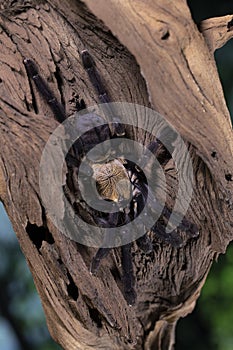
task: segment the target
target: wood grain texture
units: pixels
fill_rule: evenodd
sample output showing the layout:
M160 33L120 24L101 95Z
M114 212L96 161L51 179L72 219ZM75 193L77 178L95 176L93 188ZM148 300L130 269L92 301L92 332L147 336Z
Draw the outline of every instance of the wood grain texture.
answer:
M212 18L202 21L200 25L200 29L204 37L211 52L213 52L217 49L221 47L228 41L233 37L233 15L226 15L228 16L224 16L213 18Z
M224 175L232 175L232 130L214 60L203 37L193 22L185 1L107 1L85 1L92 12L80 1L68 0L64 3L57 0L36 2L20 0L17 4L13 1L4 1L0 13L0 40L1 44L0 63L0 124L1 142L0 165L0 197L6 208L30 268L42 301L51 335L65 349L171 349L174 342L174 331L177 320L192 311L213 260L224 251L232 238L232 181ZM74 112L76 99L83 98L88 106L98 101L94 90L88 80L79 55L83 49L88 49L95 59L97 67L113 100L131 102L153 107L166 117L186 139L193 162L195 182L194 195L186 216L200 228L200 237L196 240L185 240L184 248L174 249L153 237L154 253L148 257L135 246L133 250L134 268L136 278L137 304L129 308L122 294L121 272L119 251L112 252L102 265L96 278L89 273L90 262L97 250L84 247L68 239L55 228L42 205L38 182L40 158L46 142L57 125L51 112L28 79L23 62L24 57L33 59L57 97L64 105L69 116ZM168 202L172 206L175 199L177 180L173 163L168 163L165 170L168 183ZM96 18L94 12L105 24Z

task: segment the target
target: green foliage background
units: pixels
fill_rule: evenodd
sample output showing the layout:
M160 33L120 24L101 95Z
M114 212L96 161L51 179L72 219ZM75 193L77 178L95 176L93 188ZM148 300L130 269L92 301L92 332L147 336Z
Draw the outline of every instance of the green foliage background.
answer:
M1 258L0 271L0 349L7 350L57 350L61 348L51 340L46 327L43 311L27 266L24 258L20 250L13 231L1 204L0 206L0 254ZM214 263L194 312L178 323L176 350L202 350L206 349L215 350L233 350L233 245L228 246L227 254L220 257L218 263ZM231 115L233 115L233 42L230 42L221 49L216 52L216 59L226 99ZM190 0L189 3L194 20L198 23L206 18L233 13L233 1L227 0Z

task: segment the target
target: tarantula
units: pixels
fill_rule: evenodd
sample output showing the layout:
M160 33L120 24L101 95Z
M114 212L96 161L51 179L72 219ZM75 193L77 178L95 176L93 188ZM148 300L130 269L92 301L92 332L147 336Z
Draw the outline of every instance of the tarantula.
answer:
M69 172L67 176L67 187L72 182L76 190L75 199L71 201L77 215L85 217L83 213L87 212L92 224L109 229L125 225L136 218L142 211L147 200L151 201L153 210L158 210L159 204L151 197L152 195L142 168L140 168L133 162L128 160L123 157L113 159L109 159L108 149L104 149L107 155L100 160L97 154L96 161L89 162L89 167L85 169L85 173L96 183L97 190L102 199L109 201L116 210L110 213L105 213L92 208L81 198L81 190L74 180L72 170L79 168L83 156L96 145L104 141L124 137L126 132L126 126L116 117L110 126L107 122L99 127L94 127L80 137L75 143L67 156L67 161ZM41 77L35 64L31 59L25 58L24 62L28 76L33 80L39 92L51 109L56 120L61 124L66 118L66 114L63 106L59 103L43 78ZM135 303L136 295L134 284L133 266L131 254L131 250L132 242L121 246L124 293L125 299L130 306ZM106 109L110 100L94 61L88 50L81 51L81 58L83 66L98 96L101 103L106 105ZM175 246L179 246L183 243L176 229L168 234L165 229L165 225L159 220L151 227L150 231L163 240ZM159 140L155 139L146 146L153 155L157 154L157 158L162 165L165 165L172 156L169 152ZM90 271L94 274L96 274L103 258L107 256L111 249L110 247L103 247L98 249L96 254L92 260ZM189 234L189 236L194 237L198 235L197 227L184 218L177 228L182 231ZM136 240L138 246L147 253L153 251L153 245L147 234ZM101 116L87 114L82 118L82 122L91 124L91 118L99 118L102 120ZM168 221L171 214L171 210L165 206L162 211L161 217ZM77 110L80 111L86 108L85 102L82 99L77 105ZM126 205L126 201L131 198L130 202ZM107 109L107 112L112 113L112 111ZM145 163L149 160L145 158ZM77 126L82 128L81 124Z

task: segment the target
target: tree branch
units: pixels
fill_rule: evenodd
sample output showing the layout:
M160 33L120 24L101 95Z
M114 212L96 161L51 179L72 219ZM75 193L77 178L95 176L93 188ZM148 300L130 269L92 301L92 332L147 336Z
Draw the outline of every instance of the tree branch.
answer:
M221 47L230 40L233 36L233 15L228 15L226 16L218 17L214 18L210 18L201 22L200 27L200 29L204 37L209 48L212 53L217 49Z
M4 203L29 265L42 300L51 334L65 349L141 349L147 345L147 349L153 349L154 343L167 344L166 339L172 344L176 319L192 309L200 289L214 258L225 249L232 237L232 176L233 172L232 155L232 133L229 115L225 103L214 60L201 34L192 20L186 1L151 0L147 1L109 0L84 1L94 12L89 11L80 1L72 0L65 1L51 0L39 3L26 0L24 6L14 8L15 1L0 18L1 24L0 40L3 47L0 58L0 93L0 121L1 141L0 170L0 196ZM189 149L193 162L195 184L194 193L187 217L200 228L200 238L186 243L184 247L177 250L161 243L155 235L153 257L147 257L135 245L134 250L134 265L138 298L135 307L129 308L122 293L121 269L116 262L120 253L110 254L96 277L90 274L89 269L95 250L80 245L61 234L52 223L41 201L38 179L40 159L46 141L57 125L49 109L29 82L22 59L28 57L34 60L59 101L63 101L68 115L74 113L75 98L83 98L89 107L97 102L97 98L82 66L79 54L85 48L92 53L99 71L113 100L130 102L150 107L150 99L155 109L165 116L185 138L193 144ZM169 186L168 201L172 208L177 183L174 166L169 163L165 170ZM125 47L110 33L109 28L121 41ZM103 20L108 27L96 18L93 13Z

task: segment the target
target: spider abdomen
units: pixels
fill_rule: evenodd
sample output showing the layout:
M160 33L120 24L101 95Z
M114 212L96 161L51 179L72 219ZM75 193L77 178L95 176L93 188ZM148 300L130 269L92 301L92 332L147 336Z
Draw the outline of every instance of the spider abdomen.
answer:
M115 202L119 202L121 200L129 200L131 193L131 183L128 176L127 172L124 166L120 160L116 159L103 164L94 164L93 169L94 173L93 176L96 182L96 185L98 192L103 199L111 200Z

